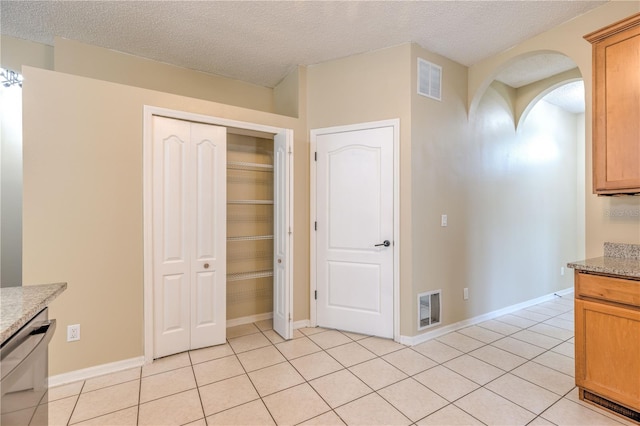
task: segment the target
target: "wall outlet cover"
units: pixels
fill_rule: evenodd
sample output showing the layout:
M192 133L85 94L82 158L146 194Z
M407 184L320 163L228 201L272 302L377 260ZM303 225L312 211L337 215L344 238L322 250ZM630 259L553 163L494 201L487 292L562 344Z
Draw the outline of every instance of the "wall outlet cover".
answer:
M81 340L80 339L80 327L79 323L74 325L68 325L67 328L67 340L68 342Z

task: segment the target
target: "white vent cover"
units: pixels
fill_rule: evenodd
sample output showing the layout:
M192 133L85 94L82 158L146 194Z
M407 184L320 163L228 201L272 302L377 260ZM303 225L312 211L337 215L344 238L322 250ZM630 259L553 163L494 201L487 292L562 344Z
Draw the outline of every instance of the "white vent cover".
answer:
M418 58L417 66L418 64L418 85L417 90L418 94L441 101L441 89L442 67L420 58Z
M441 323L441 290L427 292L418 294L418 331Z

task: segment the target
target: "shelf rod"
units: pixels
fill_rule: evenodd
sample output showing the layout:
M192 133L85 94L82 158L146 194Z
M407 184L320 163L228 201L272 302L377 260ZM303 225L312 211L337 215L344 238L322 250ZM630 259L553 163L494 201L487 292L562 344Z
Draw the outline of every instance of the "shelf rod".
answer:
M229 200L228 199L227 204L234 204L253 205L273 205L275 201L271 200Z
M273 276L273 270L264 270L262 271L257 271L242 273L227 274L227 282L237 281L244 280L260 278L271 277Z
M273 165L256 163L230 161L226 163L228 169L257 171L272 172L273 170Z
M243 241L264 240L273 240L273 235L264 235L262 236L247 236L229 237L228 236L227 241Z

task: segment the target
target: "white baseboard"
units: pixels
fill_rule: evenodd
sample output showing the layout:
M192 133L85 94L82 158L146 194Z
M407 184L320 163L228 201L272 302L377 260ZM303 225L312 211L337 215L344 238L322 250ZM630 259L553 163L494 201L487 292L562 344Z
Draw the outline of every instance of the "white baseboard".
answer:
M273 312L265 313L254 315L231 319L226 321L226 328L230 327L247 324L269 319L273 318Z
M293 323L293 327L294 329L305 328L310 326L310 320L306 319L308 320L304 320L296 321Z
M144 366L144 356L137 357L128 359L78 370L49 377L48 382L48 386L52 387L66 384L82 380L85 380L99 376L129 369Z
M571 287L544 296L507 307L488 313L439 328L435 330L414 336L400 336L399 343L411 346L419 344L457 330L504 315L541 303L552 300L556 297L572 293L575 290ZM137 357L78 370L49 377L48 385L53 387L129 369L143 366L145 362L144 356ZM272 318L272 312L256 315L233 319L226 322L228 327L245 324ZM293 322L294 329L309 327L311 321L307 319Z
M536 298L481 315L435 329L435 330L414 336L400 336L400 343L406 345L413 346L441 336L450 332L458 330L514 312L537 304L552 300L556 297L566 295L573 292L575 288L571 287L566 289L552 293Z

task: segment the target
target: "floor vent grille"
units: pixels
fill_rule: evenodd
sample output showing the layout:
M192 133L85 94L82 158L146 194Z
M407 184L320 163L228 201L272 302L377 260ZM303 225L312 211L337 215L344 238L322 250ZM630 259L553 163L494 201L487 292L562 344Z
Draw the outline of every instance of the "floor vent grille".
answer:
M616 413L623 416L636 422L640 422L640 412L635 411L618 404L607 399L603 398L588 391L583 390L584 399Z

